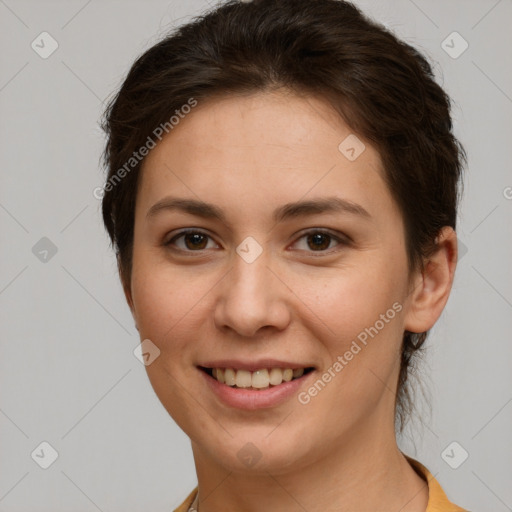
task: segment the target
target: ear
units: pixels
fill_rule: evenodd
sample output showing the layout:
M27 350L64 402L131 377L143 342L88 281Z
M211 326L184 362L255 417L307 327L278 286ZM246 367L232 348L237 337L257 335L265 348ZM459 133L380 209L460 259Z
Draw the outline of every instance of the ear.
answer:
M408 300L409 304L405 319L404 328L409 332L420 333L431 329L440 316L448 300L452 285L457 261L457 237L453 228L446 226L440 232L436 240L436 247L434 252L425 262L424 269L415 276L413 287Z
M131 284L122 271L121 267L117 267L119 268L119 275L123 290L125 297L134 319L136 329L139 330L138 328L133 300L131 290Z

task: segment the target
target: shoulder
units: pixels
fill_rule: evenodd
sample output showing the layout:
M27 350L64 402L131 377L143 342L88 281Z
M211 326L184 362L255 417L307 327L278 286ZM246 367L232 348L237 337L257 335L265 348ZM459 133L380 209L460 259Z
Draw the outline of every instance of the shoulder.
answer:
M418 461L404 454L407 460L416 471L427 483L429 491L429 496L427 508L425 512L470 512L451 502L448 498L442 487L436 479L425 466Z
M173 512L188 512L188 510L190 506L193 502L196 495L198 489L197 485L190 493L187 497L181 504L180 506L173 510Z

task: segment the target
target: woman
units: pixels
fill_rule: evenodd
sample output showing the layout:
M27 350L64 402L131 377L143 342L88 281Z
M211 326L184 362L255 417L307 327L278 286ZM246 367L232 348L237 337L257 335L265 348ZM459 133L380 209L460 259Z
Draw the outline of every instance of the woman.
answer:
M406 383L412 360L444 308L451 289L457 258L456 217L464 150L452 133L449 98L436 83L424 57L347 2L332 0L256 0L251 3L231 1L178 29L146 52L136 62L105 113L107 181L103 193L103 218L117 255L121 281L140 336L149 380L164 407L191 440L198 483L176 512L335 510L370 510L412 512L459 511L426 468L400 451L395 440L412 408Z

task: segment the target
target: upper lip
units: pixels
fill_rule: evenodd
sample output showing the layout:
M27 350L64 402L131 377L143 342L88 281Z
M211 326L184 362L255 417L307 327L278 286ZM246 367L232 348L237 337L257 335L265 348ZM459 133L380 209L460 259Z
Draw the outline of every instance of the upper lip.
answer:
M249 361L245 360L227 359L211 361L206 361L198 365L205 368L228 368L244 370L253 372L261 369L270 368L289 368L293 369L314 367L314 364L308 364L298 363L274 359L267 358L265 359L261 359Z

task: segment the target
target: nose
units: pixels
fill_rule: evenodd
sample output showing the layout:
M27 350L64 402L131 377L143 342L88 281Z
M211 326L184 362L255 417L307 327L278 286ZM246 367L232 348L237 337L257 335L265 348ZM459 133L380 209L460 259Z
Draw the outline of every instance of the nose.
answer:
M214 318L217 327L222 330L231 330L243 337L255 337L261 332L273 329L279 331L284 330L290 322L290 306L287 299L291 293L288 288L269 265L270 261L265 255L265 251L254 261L250 264L236 254L233 266L226 276L218 285Z

